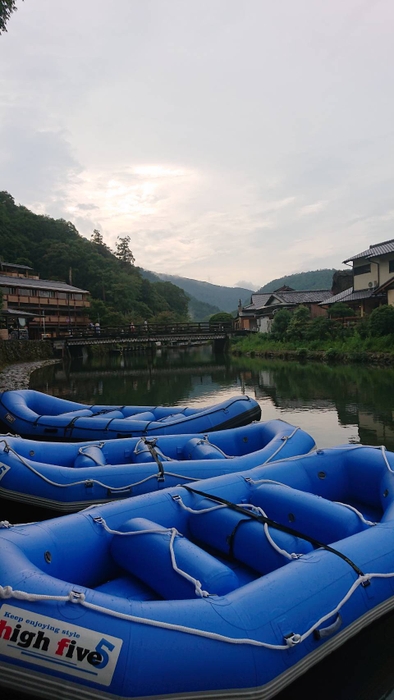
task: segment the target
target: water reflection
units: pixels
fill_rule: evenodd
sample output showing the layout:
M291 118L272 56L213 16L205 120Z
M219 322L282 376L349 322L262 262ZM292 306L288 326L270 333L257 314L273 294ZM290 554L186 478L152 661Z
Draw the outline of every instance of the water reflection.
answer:
M394 425L392 403L394 388L394 369L359 366L330 366L322 364L273 361L213 355L210 346L200 348L161 352L154 355L117 354L105 357L82 358L65 365L52 365L36 371L31 378L29 387L85 403L168 405L209 405L243 392L256 398L262 407L263 420L279 417L299 426L311 434L320 448L351 442L385 446L394 451Z
M105 358L83 358L66 365L49 366L36 371L31 377L30 388L88 403L131 404L210 404L239 393L249 394L258 400L263 410L263 420L279 417L303 428L311 434L319 447L355 442L374 445L385 444L388 449L394 450L394 426L392 406L394 391L394 370L360 366L334 366L214 356L208 346L199 349L162 352L153 356L115 355ZM305 698L318 694L338 700L394 700L394 669L391 650L394 643L394 615L389 615L360 633L277 696L277 700L288 700L295 697ZM5 691L4 700L19 700L22 695Z

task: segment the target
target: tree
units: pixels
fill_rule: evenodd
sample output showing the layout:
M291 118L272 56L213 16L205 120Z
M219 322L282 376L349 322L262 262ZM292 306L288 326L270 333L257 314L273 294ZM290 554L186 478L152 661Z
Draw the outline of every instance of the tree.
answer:
M16 4L16 0L0 0L0 34L7 31L6 25L12 13L17 10Z
M304 340L305 334L310 318L310 312L308 308L302 305L300 305L293 313L286 332L287 337L292 340Z
M170 282L157 282L153 284L154 289L164 298L171 309L174 312L179 316L179 320L188 319L188 301L189 303L188 295L180 288Z
M351 317L355 316L355 310L350 307L343 302L335 302L329 310L329 318L340 318Z
M386 304L374 309L370 315L369 320L369 329L372 336L381 336L394 334L394 307Z
M135 259L129 245L130 243L130 236L127 235L123 237L119 236L118 235L115 254L117 258L123 262L134 265Z
M91 302L101 302L99 314L102 327L111 323L129 322L131 318L138 323L164 312L175 313L178 320L187 320L188 295L180 288L169 282L152 283L142 277L141 270L127 260L127 248L133 258L129 245L129 237L124 238L126 262L118 257L104 242L100 230L95 229L90 240L80 234L72 223L63 220L35 214L22 205L18 205L8 192L0 191L0 252L4 261L28 265L43 279L59 280L69 283L71 278L69 272L72 267L72 284L91 293Z
M102 234L98 229L94 229L92 234L91 237L91 241L96 244L99 245L104 245L104 242Z
M280 309L275 313L272 324L271 329L271 333L273 338L279 340L283 340L285 337L291 318L291 313L286 309Z
M331 338L335 336L336 328L337 324L329 318L324 316L320 316L310 321L306 328L305 333L305 340L323 340Z
M213 323L232 323L233 319L233 317L231 313L225 312L219 312L210 316L209 321Z

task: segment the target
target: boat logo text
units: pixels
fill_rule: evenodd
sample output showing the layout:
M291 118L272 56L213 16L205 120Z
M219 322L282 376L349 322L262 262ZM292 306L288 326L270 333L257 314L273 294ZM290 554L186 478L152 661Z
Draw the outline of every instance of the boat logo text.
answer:
M23 661L47 667L62 673L80 677L104 685L110 685L122 645L122 639L112 636L32 612L10 605L3 605L0 610L0 653Z

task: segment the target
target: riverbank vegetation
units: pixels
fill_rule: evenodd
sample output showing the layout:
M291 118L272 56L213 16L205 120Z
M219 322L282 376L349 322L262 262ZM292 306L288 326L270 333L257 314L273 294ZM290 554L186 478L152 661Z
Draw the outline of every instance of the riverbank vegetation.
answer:
M231 343L231 353L236 354L245 354L250 356L271 357L304 360L348 362L375 362L389 364L394 364L394 307L385 305L374 310L371 315L362 319L357 319L349 308L342 304L333 305L330 316L311 319L307 308L301 306L292 314L286 310L280 310L274 317L270 333L254 333L244 337L234 338Z

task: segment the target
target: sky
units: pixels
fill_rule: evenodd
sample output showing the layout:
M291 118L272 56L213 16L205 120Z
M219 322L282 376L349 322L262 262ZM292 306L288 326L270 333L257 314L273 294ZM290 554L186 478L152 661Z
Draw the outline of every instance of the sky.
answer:
M17 0L18 10L9 18L8 31L0 36L0 187L33 212L71 221L86 239L98 228L106 244L114 251L118 237L128 236L137 267L223 285L256 289L273 279L298 272L327 268L345 269L344 260L374 244L394 237L394 101L393 78L394 52L394 5L392 0L115 0Z

